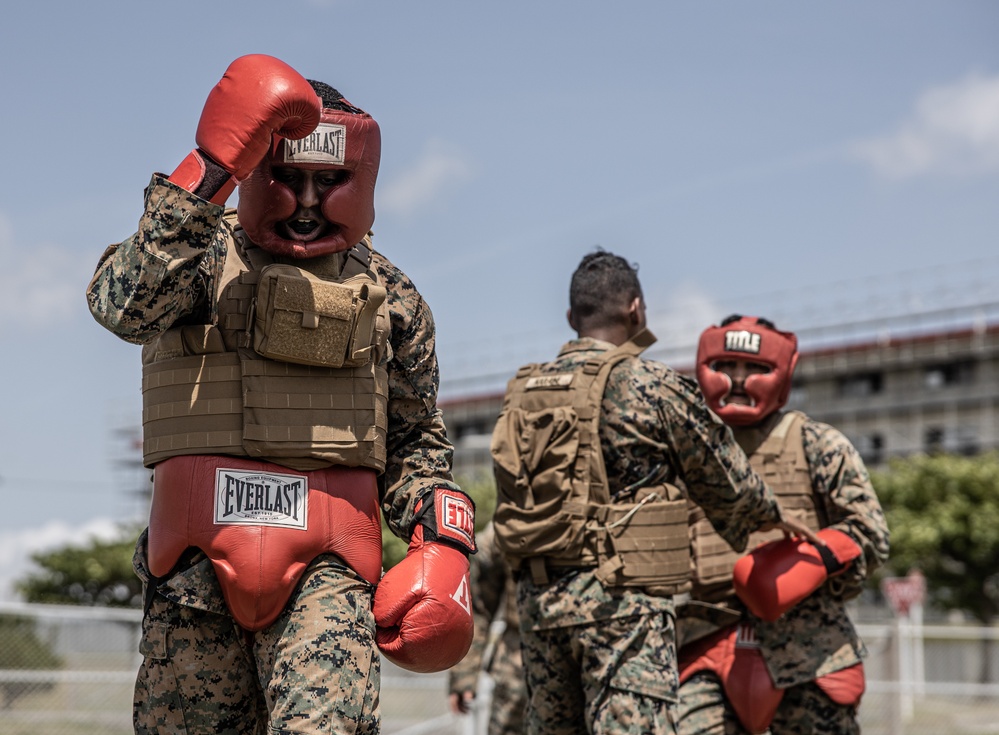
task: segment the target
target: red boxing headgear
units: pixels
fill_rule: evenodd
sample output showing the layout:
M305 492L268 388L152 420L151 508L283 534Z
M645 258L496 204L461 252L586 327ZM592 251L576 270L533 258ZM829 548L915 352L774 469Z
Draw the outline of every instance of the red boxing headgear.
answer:
M790 393L792 375L798 359L797 338L793 333L779 331L768 321L752 317L736 315L723 321L720 326L709 327L700 336L697 355L696 375L707 404L725 423L735 426L745 426L757 423L784 405ZM732 388L731 377L713 368L715 362L725 360L744 360L764 364L770 367L770 372L748 376L743 387L753 401L753 405L726 404L725 399Z
M380 130L375 120L367 113L354 107L341 98L345 110L324 108L319 125L311 134L299 140L290 140L275 135L270 154L239 184L238 219L253 243L272 253L298 258L307 258L347 250L362 240L374 223L374 192L380 159ZM309 242L290 240L279 235L275 226L293 216L298 206L296 193L288 186L274 180L272 169L274 165L316 170L337 169L347 171L349 175L342 183L326 192L320 204L322 214L334 227L330 234Z

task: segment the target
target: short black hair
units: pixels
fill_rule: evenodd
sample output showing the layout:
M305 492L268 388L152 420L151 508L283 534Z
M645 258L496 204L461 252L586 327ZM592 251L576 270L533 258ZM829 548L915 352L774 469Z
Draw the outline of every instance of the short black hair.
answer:
M365 114L364 111L354 106L347 101L339 91L326 83L313 80L307 80L322 101L324 109L333 109L355 114Z
M733 313L720 322L719 326L723 327L740 320L744 318L743 314ZM761 325L772 330L777 331L777 328L774 322L764 317L757 317L755 322Z
M619 255L598 248L593 252L585 255L572 276L570 287L570 310L577 327L586 326L590 328L610 326L619 322L624 318L628 307L635 298L643 296L638 276L638 267Z

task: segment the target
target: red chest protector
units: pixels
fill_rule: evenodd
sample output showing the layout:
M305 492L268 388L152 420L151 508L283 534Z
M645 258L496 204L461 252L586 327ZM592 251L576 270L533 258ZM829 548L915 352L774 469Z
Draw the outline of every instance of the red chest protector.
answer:
M368 582L375 585L381 576L381 528L376 474L372 469L337 466L309 472L294 471L279 465L250 459L211 455L173 456L156 465L148 538L149 571L157 577L167 576L187 547L198 547L211 559L229 609L240 626L255 632L276 621L307 565L319 554L334 553Z

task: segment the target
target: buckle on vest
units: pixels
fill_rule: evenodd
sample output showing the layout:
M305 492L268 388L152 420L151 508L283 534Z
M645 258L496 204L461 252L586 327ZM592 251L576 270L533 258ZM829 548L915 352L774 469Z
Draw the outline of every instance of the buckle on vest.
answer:
M529 559L529 565L533 583L536 585L546 585L550 583L544 558L536 556Z

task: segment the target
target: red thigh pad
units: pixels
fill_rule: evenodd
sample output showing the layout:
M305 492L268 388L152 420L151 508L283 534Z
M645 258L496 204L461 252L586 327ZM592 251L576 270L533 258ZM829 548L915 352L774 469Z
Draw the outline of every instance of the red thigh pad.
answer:
M864 668L862 661L857 664L818 678L815 682L829 698L837 704L855 706L859 704L866 687Z
M746 624L736 624L687 647L680 653L680 683L699 671L712 671L720 680L730 705L743 725L752 733L762 733L767 730L783 697L783 691L775 687L767 669L751 626Z

